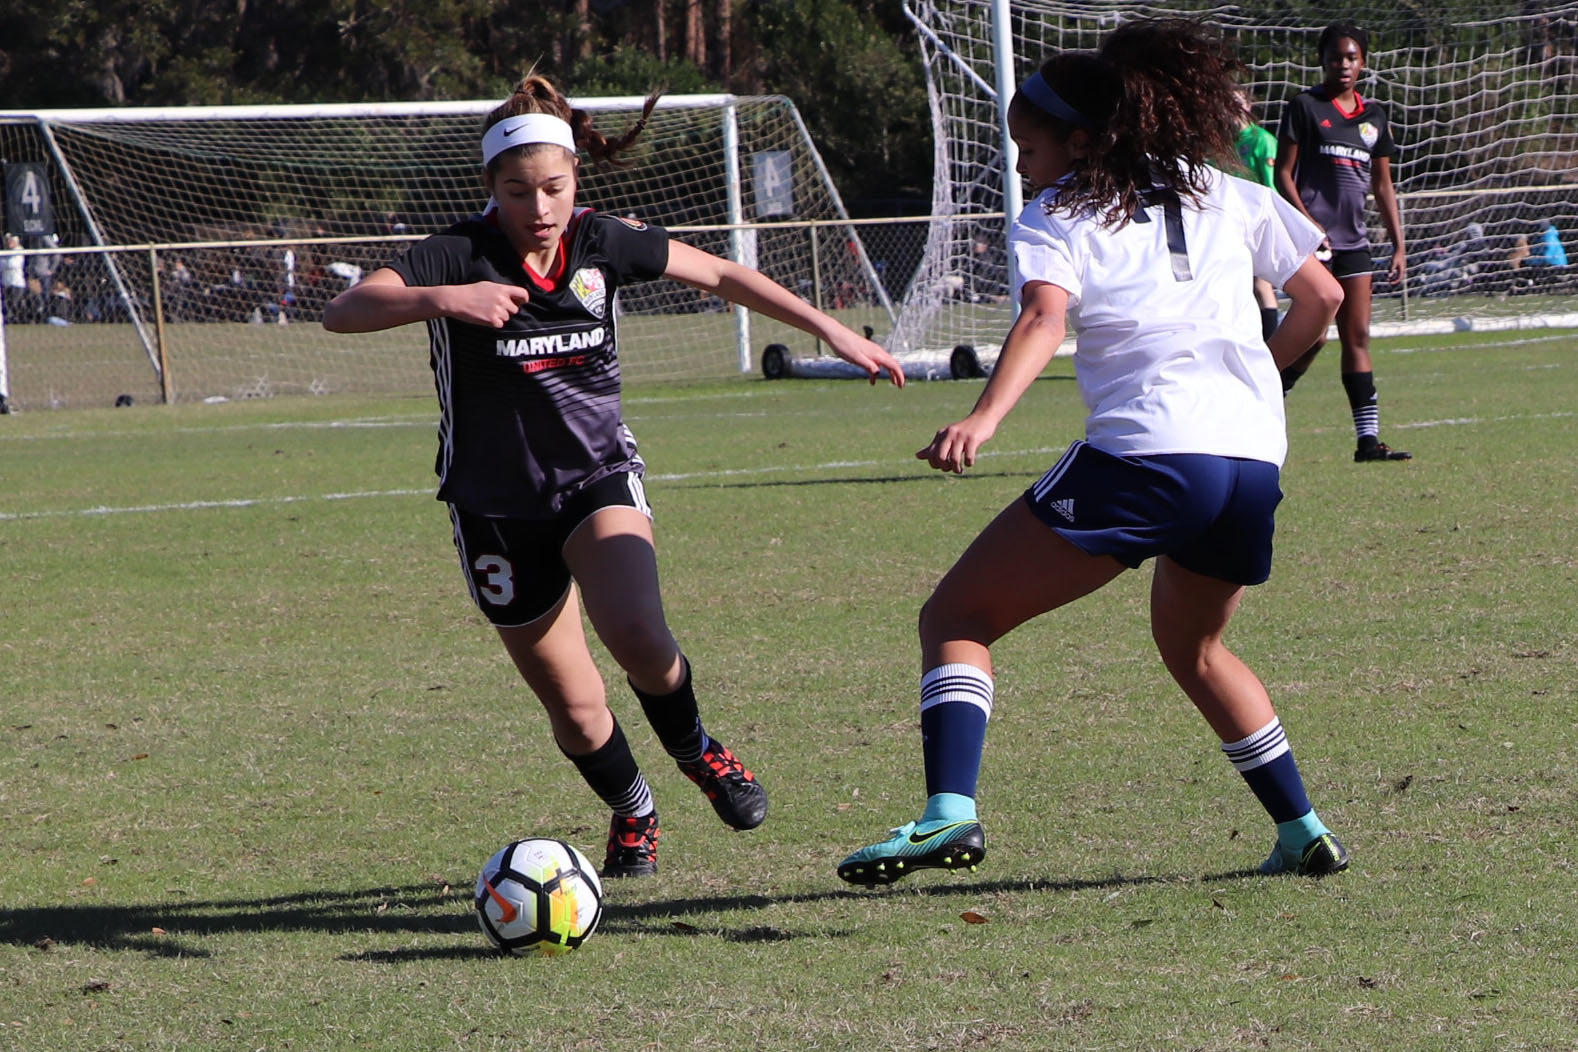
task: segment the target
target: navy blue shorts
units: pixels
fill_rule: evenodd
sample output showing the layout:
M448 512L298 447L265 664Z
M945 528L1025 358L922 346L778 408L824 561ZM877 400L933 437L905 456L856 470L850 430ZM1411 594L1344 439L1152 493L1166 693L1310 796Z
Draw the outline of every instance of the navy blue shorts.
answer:
M1201 454L1118 456L1076 441L1058 462L1023 497L1040 520L1088 554L1112 556L1132 569L1152 557L1166 555L1191 571L1235 584L1252 585L1264 582L1270 575L1275 509L1282 498L1277 465L1261 461Z
M474 602L490 623L500 628L523 627L553 610L568 591L573 576L561 553L572 532L594 513L606 507L630 507L652 516L639 475L622 471L599 480L567 499L558 517L542 520L492 518L474 514L449 503L456 549Z

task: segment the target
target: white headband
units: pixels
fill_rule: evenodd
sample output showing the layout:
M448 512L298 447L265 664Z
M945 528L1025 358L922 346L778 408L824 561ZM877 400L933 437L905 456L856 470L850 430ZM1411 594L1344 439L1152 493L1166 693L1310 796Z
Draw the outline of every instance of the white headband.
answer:
M576 147L571 126L560 118L547 114L533 113L506 118L493 125L486 131L482 143L482 155L485 166L504 150L523 145L541 143L557 144L575 154Z

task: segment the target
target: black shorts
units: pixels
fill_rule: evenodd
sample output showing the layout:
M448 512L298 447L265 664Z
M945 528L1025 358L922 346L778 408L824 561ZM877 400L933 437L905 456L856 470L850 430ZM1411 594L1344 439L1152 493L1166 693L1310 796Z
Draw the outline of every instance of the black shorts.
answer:
M1329 259L1321 261L1333 276L1339 279L1351 278L1373 274L1375 267L1368 248L1334 250Z
M546 615L563 599L571 583L571 572L562 555L564 545L574 530L596 512L607 507L630 507L652 517L640 476L630 471L604 477L569 498L558 517L543 520L494 518L473 514L451 503L449 507L454 530L454 541L473 601L492 625L503 628L524 626Z

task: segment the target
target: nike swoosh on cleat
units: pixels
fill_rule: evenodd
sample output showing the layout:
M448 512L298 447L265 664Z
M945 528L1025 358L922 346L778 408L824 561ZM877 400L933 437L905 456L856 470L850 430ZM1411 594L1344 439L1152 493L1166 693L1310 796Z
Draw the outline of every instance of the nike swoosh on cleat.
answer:
M926 843L934 837L967 824L962 823L953 823L924 835L913 831L908 838L909 844L920 845Z

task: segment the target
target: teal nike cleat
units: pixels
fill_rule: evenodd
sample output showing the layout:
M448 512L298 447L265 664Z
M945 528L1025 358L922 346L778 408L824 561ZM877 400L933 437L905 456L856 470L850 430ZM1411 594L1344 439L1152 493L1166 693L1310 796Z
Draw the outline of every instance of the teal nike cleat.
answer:
M1261 875L1277 875L1288 873L1303 876L1321 877L1337 873L1347 869L1350 863L1349 853L1337 838L1331 833L1325 833L1311 841L1291 857L1284 851L1280 842L1275 844L1269 857L1258 869Z
M857 885L870 886L891 884L916 869L935 868L950 870L967 869L974 871L985 856L983 827L976 821L912 823L893 830L891 839L861 849L848 856L836 869L841 880Z

